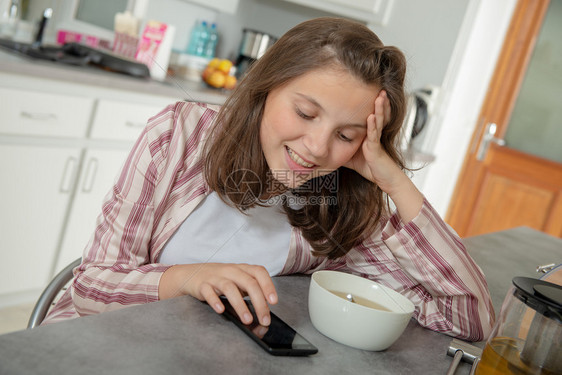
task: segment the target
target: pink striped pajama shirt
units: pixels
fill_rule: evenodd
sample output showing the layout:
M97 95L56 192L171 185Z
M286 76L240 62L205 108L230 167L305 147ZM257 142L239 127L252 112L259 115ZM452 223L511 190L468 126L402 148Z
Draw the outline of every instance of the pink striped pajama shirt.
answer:
M202 174L202 147L219 108L215 106L195 103L179 102L168 107L151 119L137 141L113 187L106 197L93 234L84 251L82 264L74 270L75 277L71 286L46 318L45 323L53 322L158 300L158 286L161 274L171 266L155 263L167 240L210 191ZM312 256L312 246L306 242L298 229L292 228L289 254L281 275L300 273L310 274L319 269L338 270L370 278L403 294L415 304L415 318L424 327L453 336L475 341L484 339L490 332L494 314L484 275L466 251L461 240L453 230L444 223L428 202L424 201L421 211L410 223L403 223L398 214L382 220L378 229L366 240L343 257L333 260Z

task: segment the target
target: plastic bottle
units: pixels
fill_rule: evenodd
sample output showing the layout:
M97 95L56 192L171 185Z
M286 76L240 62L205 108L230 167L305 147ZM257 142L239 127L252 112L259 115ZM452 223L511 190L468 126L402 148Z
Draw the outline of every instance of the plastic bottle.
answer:
M197 56L204 57L205 55L205 49L207 42L209 38L209 27L207 22L206 21L202 21L199 33L199 37L197 41L195 55Z
M215 23L213 23L210 28L209 31L209 37L205 47L205 51L204 56L209 59L211 59L215 57L216 53L216 49L218 42L218 37L219 39L217 28Z
M189 45L188 43L187 53L191 55L198 56L202 56L198 52L199 47L200 49L202 33L206 33L207 25L205 21L197 20L193 27L191 31Z
M190 33L190 37L188 45L185 51L189 54L194 55L195 51L196 40L198 39L198 29L199 21L196 21L196 22L193 26Z

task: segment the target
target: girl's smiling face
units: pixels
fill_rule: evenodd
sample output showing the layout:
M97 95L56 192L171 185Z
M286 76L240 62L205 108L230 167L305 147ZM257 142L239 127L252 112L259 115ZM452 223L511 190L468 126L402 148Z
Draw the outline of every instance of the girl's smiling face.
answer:
M267 163L275 178L289 188L295 188L312 178L330 173L348 162L360 148L367 133L367 118L374 110L374 102L380 90L377 86L365 84L343 69L332 68L313 70L271 91L267 97L260 129L260 140Z

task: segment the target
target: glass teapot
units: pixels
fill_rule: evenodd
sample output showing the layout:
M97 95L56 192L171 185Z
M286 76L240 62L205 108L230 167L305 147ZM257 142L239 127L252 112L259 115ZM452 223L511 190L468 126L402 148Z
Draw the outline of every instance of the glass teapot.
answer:
M499 317L489 338L475 372L476 375L522 374L562 374L562 286L543 280L516 276L513 280L513 285L507 294L502 305Z

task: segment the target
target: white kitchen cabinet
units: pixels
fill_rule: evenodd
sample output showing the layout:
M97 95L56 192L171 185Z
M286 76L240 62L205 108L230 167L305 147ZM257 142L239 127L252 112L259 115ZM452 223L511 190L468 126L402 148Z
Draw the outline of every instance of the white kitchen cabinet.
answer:
M70 201L74 179L78 166L80 155L80 148L52 147L15 144L0 144L0 168L3 182L0 186L0 227L1 234L0 247L2 258L0 265L0 295L21 292L37 291L43 288L51 276L51 271L67 208Z
M72 261L81 256L83 251L95 229L97 216L101 213L102 204L106 195L111 189L118 173L129 152L127 149L114 150L106 149L89 149L85 156L72 205L67 226L65 230L61 248L57 261L55 272L56 274Z
M0 133L16 135L39 135L52 137L56 136L66 138L81 137L85 135L94 101L88 98L23 90L12 88L0 88Z
M183 1L200 5L224 13L236 14L240 0L183 0Z
M0 170L4 179L0 189L0 228L1 233L0 250L2 257L0 264L0 306L35 299L55 273L71 261L80 256L95 228L95 221L101 210L103 199L114 183L115 178L132 146L146 124L148 118L156 114L176 99L114 90L105 90L83 85L64 84L51 80L36 80L25 77L10 76L0 81Z
M389 19L394 0L356 0L352 1L344 0L284 0L286 1L298 4L304 6L351 18L372 24L385 25Z
M0 92L0 165L3 182L0 186L0 221L2 261L0 267L0 295L18 293L32 293L43 288L50 277L67 212L72 196L81 155L81 146L75 141L85 136L91 116L94 100L82 96L46 93L26 89L1 87Z
M134 142L137 138L147 123L148 119L157 114L165 108L165 105L139 105L138 103L99 99L90 136L93 139L102 139L120 140L128 142ZM173 100L166 104L172 104Z

